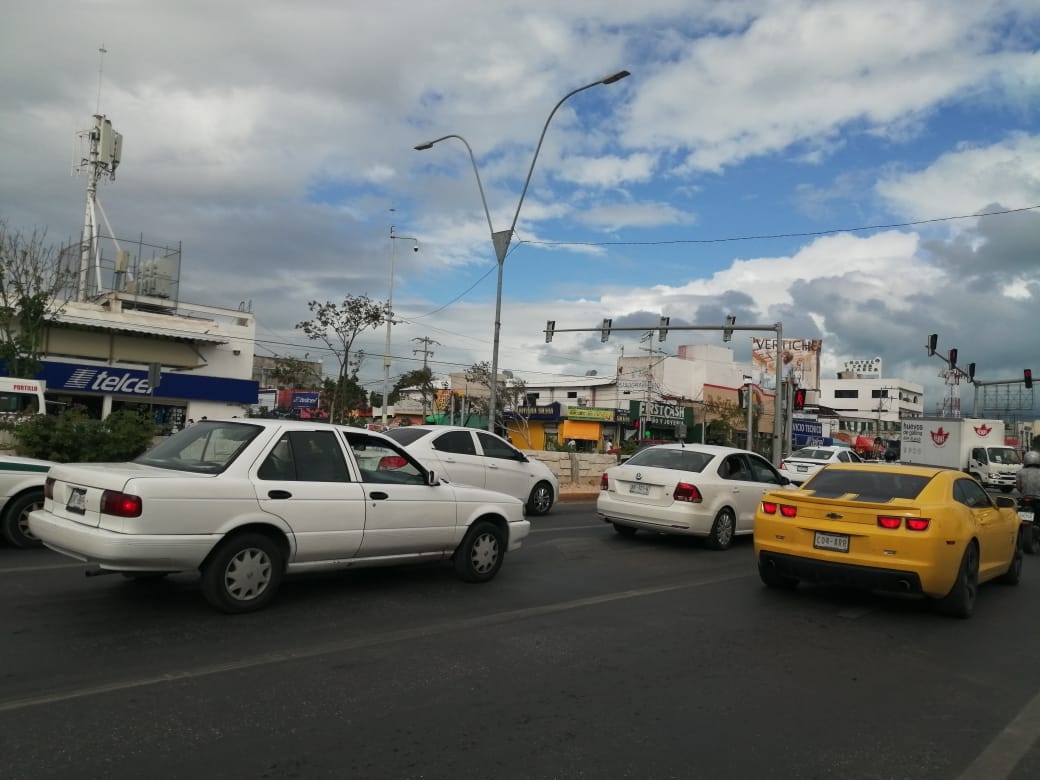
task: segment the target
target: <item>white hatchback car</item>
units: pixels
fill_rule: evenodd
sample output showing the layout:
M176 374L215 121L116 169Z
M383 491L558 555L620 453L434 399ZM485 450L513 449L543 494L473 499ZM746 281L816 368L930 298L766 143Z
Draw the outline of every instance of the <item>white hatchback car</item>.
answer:
M451 481L499 491L518 498L526 503L528 515L538 516L546 514L559 498L559 481L553 472L541 461L529 458L501 437L486 431L459 426L417 425L389 429L386 434Z
M248 612L269 604L286 572L333 566L371 566L452 558L458 575L471 583L488 581L498 572L507 551L517 549L530 530L522 501L498 493L444 482L400 446L380 433L316 422L266 419L202 421L169 437L132 462L119 464L60 464L52 467L46 481L44 508L29 513L30 530L54 551L132 578L150 578L177 571L201 571L202 592L211 604L224 612Z
M735 536L751 534L757 509L763 494L790 484L768 461L753 452L727 447L696 444L665 444L641 449L624 463L606 470L601 479L601 491L597 500L597 512L604 521L612 524L621 536L632 536L640 529L669 534L704 536L712 548L722 550L730 546Z
M795 485L800 485L823 467L831 463L863 463L862 459L849 448L829 445L805 447L795 451L781 461L779 468L780 473L787 478Z

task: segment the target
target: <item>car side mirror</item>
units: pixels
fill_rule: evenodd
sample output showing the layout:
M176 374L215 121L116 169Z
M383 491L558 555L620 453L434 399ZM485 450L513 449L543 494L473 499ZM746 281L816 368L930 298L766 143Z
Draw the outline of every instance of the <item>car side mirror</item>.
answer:
M425 472L425 483L429 486L436 486L440 484L439 478L432 469Z
M1015 498L1008 496L1001 495L994 498L997 506L1001 508L1014 508L1017 506L1017 502Z
M791 484L791 480L790 479L786 477L781 475L780 478L780 483L782 486L786 486Z

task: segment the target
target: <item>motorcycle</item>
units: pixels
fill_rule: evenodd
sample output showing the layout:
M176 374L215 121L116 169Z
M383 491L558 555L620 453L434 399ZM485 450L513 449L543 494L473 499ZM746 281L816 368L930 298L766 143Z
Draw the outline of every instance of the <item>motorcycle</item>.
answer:
M1033 555L1040 553L1040 518L1036 515L1040 507L1040 496L1024 495L1018 498L1017 512L1022 523L1022 548L1025 553Z

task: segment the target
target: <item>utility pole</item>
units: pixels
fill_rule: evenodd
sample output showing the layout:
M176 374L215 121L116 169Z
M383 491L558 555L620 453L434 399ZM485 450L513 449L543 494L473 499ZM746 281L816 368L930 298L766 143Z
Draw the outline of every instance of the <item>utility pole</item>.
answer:
M441 344L427 336L422 337L416 337L411 340L419 342L423 345L422 349L413 349L413 355L421 352L423 355L423 368L424 372L428 370L428 359L435 353L429 349L431 344L440 346ZM421 395L422 399L422 411L423 421L426 422L427 412L427 398L424 390Z

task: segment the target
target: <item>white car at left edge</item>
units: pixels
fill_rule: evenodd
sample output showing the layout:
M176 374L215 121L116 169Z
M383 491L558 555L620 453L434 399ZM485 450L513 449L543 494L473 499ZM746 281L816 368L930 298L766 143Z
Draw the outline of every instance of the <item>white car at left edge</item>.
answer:
M312 421L237 419L201 421L169 437L131 462L115 464L59 464L52 467L46 479L44 507L29 513L30 530L49 548L97 567L96 572L119 572L132 579L149 579L176 572L200 571L202 593L214 608L231 613L255 611L271 603L285 573L328 567L373 566L452 559L456 573L467 582L487 582L497 575L507 552L519 548L531 529L521 501L501 493L445 482L393 440L373 431Z
M43 506L45 479L50 468L55 465L53 461L4 454L0 458L0 534L7 543L17 548L40 547L40 541L30 530L28 517L30 512Z

